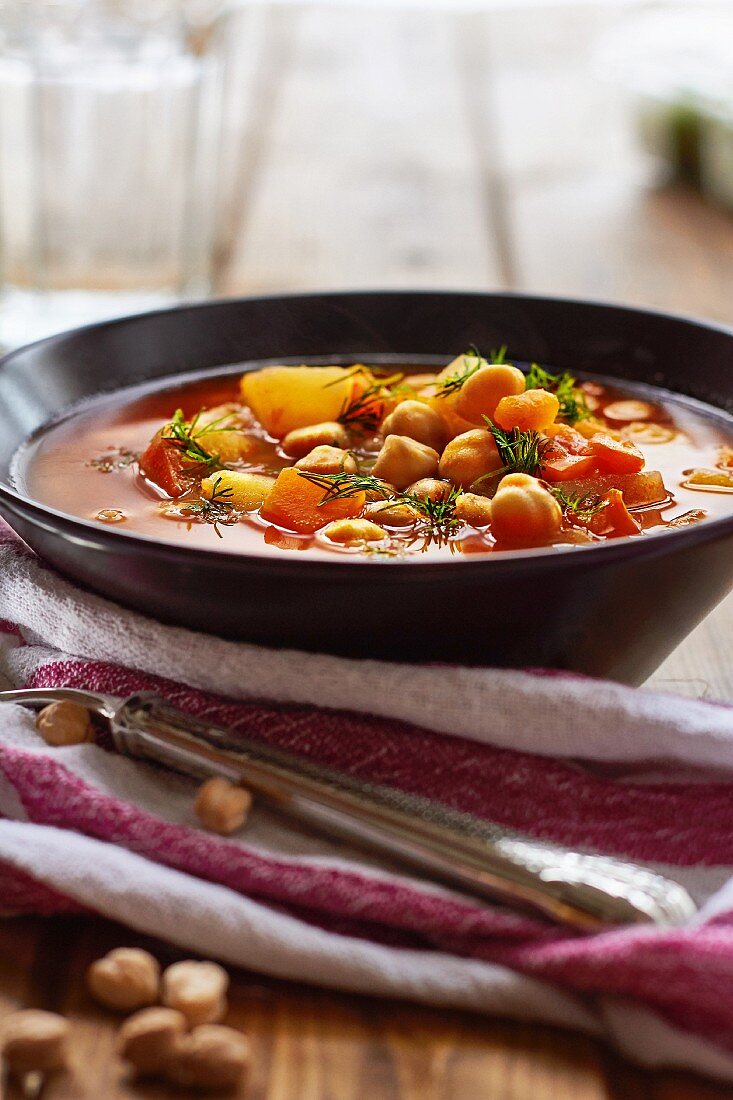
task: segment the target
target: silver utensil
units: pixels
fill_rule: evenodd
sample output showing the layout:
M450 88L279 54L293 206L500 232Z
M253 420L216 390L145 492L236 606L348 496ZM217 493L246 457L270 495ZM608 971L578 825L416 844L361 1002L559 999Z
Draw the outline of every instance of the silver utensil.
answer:
M575 852L557 845L530 839L432 801L336 772L180 712L160 697L145 693L123 699L75 689L0 690L0 700L38 708L62 700L72 700L88 708L109 731L118 751L127 756L150 760L195 777L221 776L251 789L271 807L329 836L337 835L474 896L541 913L552 920L584 929L635 923L674 925L691 918L697 909L684 887L646 868L614 858Z

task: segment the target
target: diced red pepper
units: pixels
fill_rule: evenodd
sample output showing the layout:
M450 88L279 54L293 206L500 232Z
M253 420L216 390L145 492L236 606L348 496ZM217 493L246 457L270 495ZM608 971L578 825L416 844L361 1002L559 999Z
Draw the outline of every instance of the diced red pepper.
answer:
M597 471L597 464L595 458L591 455L558 454L557 456L551 455L549 459L544 458L541 469L542 477L549 482L560 482L589 476Z
M590 448L597 461L599 472L604 473L634 473L639 471L643 468L645 463L644 456L632 442L617 440L604 433L597 433L590 439Z
M140 469L147 479L163 490L169 497L176 498L183 494L190 486L190 479L185 476L186 466L179 450L161 437L159 433L155 435L139 460Z

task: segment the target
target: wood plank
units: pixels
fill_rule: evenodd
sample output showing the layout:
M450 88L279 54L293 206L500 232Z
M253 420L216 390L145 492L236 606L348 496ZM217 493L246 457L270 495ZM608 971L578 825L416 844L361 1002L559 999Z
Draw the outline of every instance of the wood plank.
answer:
M254 291L332 287L485 285L499 275L480 194L479 171L455 68L451 15L436 11L408 12L335 8L286 8L279 14L279 55L273 59L280 82L275 107L271 106L267 140L252 181L229 289Z

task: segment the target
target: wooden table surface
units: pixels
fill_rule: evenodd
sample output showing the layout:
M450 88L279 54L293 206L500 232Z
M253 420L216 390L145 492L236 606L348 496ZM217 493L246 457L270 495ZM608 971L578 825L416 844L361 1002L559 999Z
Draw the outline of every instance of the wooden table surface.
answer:
M220 290L227 293L354 287L504 288L619 300L733 321L733 221L685 190L655 185L654 169L636 149L621 96L593 72L596 43L623 15L602 3L534 12L467 13L353 8L254 8L240 15L228 47L238 63L229 87L230 114L226 125L229 211L219 255ZM549 1028L340 995L241 974L235 976L230 1021L245 1028L253 1040L254 1070L245 1100L707 1100L732 1094L728 1088L676 1073L649 1073L627 1065L594 1040ZM60 1010L72 1016L77 1036L75 1072L47 1085L43 1100L112 1100L173 1095L163 1090L131 1088L111 1054L115 1020L92 1006L81 981L87 963L114 945L143 943L135 934L101 919L68 917L0 922L0 1010L29 1005ZM653 686L699 696L733 699L733 598L729 598L653 676ZM247 140L239 142L233 120L244 104ZM153 946L163 961L176 956L160 943Z

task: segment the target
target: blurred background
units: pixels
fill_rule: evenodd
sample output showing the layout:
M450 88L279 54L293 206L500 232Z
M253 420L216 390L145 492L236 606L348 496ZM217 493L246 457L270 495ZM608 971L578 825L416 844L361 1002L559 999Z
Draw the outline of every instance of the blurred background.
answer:
M733 4L720 2L497 0L457 2L224 3L219 0L6 0L0 6L0 343L7 347L87 321L201 297L349 287L497 288L630 301L733 322Z

